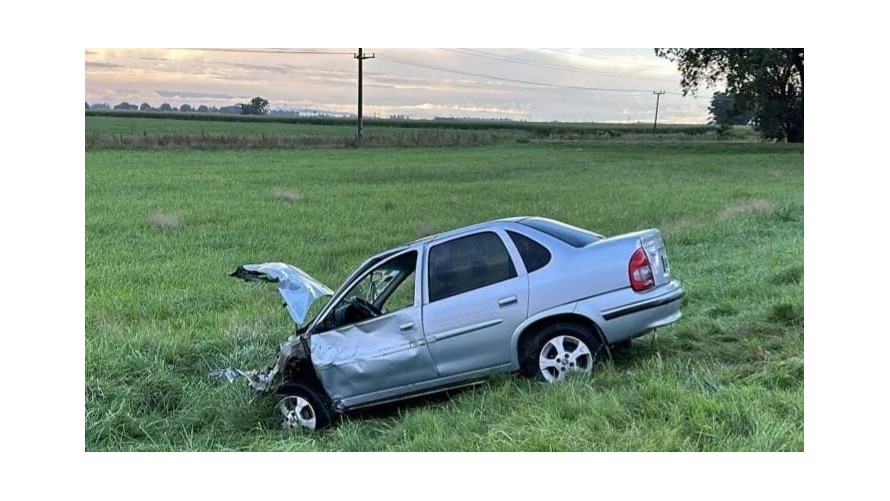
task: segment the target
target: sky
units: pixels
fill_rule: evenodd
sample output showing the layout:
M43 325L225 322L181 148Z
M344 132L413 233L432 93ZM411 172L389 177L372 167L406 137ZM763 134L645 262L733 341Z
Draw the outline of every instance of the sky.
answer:
M548 48L482 49L452 48L364 48L364 54L375 57L363 60L363 115L385 117L403 115L415 118L454 117L500 118L534 121L653 123L658 103L658 123L707 123L710 88L700 92L698 97L683 97L675 64L655 56L653 48L617 49ZM272 109L308 109L347 114L357 112L357 48L313 48L245 49L220 47L195 49L85 48L85 99L87 103L169 105L178 107L184 104L222 107L247 102L256 95L268 100ZM657 98L654 91L665 91Z

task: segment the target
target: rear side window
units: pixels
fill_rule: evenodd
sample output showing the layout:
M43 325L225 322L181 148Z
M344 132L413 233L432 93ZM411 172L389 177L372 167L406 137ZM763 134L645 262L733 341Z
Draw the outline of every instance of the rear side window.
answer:
M543 267L550 262L551 254L545 247L532 239L521 234L507 230L508 234L516 246L519 252L528 273L533 272Z
M516 277L517 273L506 248L498 235L492 232L483 232L456 239L433 246L429 252L429 300L432 302Z
M517 222L547 234L564 242L576 248L580 248L595 242L603 238L602 236L592 232L563 223L543 218L528 218Z

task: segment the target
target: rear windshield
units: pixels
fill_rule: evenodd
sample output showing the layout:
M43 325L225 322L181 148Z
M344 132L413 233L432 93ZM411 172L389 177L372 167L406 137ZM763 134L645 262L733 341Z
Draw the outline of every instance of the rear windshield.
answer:
M593 243L603 238L602 236L586 230L552 220L540 218L529 218L519 221L519 223L527 226L542 232L560 240L576 248L580 248Z

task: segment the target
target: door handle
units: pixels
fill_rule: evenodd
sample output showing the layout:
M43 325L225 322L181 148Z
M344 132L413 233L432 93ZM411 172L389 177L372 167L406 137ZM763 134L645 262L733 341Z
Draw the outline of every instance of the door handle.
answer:
M517 296L513 295L508 297L502 298L498 300L498 303L500 307L504 307L518 302L518 300Z
M404 324L400 325L399 330L402 331L406 331L410 330L414 328L414 324L413 322L409 322Z

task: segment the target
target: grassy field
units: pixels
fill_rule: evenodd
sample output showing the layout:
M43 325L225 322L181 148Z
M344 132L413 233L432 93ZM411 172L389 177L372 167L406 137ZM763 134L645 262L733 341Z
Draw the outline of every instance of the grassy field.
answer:
M803 149L801 145L690 143L567 142L556 144L511 142L475 147L276 150L98 150L86 152L86 381L85 444L87 450L284 450L289 451L374 450L567 450L590 451L663 450L804 450ZM323 434L305 435L280 431L273 399L238 384L221 384L207 375L219 367L263 368L291 329L274 290L225 277L241 263L279 260L295 264L335 288L367 255L425 234L491 218L527 214L550 216L609 235L649 227L662 228L675 274L688 289L683 319L677 325L641 339L602 370L552 386L504 376L472 390L347 418Z

